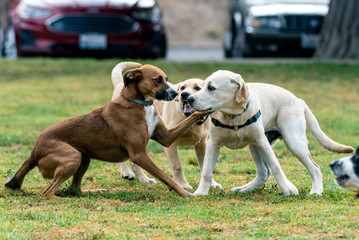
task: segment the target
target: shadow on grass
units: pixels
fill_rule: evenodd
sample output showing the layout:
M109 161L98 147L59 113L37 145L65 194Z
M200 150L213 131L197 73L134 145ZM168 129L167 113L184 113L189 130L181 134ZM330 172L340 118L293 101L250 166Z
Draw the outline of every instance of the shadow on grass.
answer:
M194 202L209 201L213 202L220 201L238 201L263 202L269 204L276 204L308 201L329 202L338 202L338 203L358 201L357 195L354 190L345 190L337 188L328 188L324 190L322 195L309 195L308 189L304 188L299 188L299 195L284 196L283 194L276 184L267 184L261 188L251 192L232 192L227 189L211 189L208 195L195 197L181 197L172 191L160 191L153 189L144 190L136 189L131 190L125 187L119 187L104 189L107 191L101 191L91 190L87 192L79 192L75 189L68 187L57 191L56 196L65 199L77 198L78 199L84 198L89 199L106 199L117 200L128 203L141 201L145 202L166 201L187 202L196 201ZM13 190L5 188L0 194L0 198L19 197L41 197L41 194L24 190Z

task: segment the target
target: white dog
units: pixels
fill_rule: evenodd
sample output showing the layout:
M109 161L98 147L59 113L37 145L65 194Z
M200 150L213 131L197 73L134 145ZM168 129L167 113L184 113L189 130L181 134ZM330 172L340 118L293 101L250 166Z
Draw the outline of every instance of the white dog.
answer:
M323 189L321 172L319 167L312 159L307 145L306 130L306 125L319 143L327 149L332 151L345 153L352 152L353 148L335 142L325 135L311 111L303 100L299 99L287 90L274 85L257 83L246 84L240 75L229 71L217 71L207 78L202 89L187 99L195 110L212 112L212 123L210 127L210 137L207 144L204 163L199 187L193 195L204 195L208 194L213 174L214 167L221 147L226 146L232 149L238 149L249 145L250 151L257 169L257 175L254 180L243 186L232 188L232 191L239 191L243 192L252 191L262 186L267 181L271 170L280 188L285 195L298 194L296 187L286 178L271 147L270 142L281 137L290 151L297 157L308 170L312 179L312 187L310 194L321 194Z

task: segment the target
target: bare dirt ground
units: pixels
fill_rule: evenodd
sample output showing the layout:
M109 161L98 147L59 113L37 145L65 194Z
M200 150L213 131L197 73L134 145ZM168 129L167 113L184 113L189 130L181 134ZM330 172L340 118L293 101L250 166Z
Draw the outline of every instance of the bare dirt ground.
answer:
M167 30L168 42L170 47L186 47L217 48L221 47L223 38L225 14L228 2L227 0L157 0L163 12L165 25Z

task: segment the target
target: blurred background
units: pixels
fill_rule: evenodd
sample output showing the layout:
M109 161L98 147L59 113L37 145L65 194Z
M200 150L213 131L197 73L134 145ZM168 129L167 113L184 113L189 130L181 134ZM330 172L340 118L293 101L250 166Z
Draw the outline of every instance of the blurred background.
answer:
M359 1L353 0L230 0L156 0L0 0L0 20L1 24L0 43L0 54L10 59L35 56L64 57L89 57L102 58L106 57L133 58L164 58L170 60L215 60L251 58L275 58L279 57L302 58L317 58L356 59L359 54L358 37L359 21L356 13L359 12Z

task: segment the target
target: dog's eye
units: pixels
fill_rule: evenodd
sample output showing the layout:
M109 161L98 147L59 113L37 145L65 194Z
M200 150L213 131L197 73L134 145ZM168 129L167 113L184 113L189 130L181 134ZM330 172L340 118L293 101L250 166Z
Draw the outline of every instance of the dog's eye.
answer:
M159 77L154 79L156 82L156 83L161 84L163 80L163 79L160 75Z
M183 86L179 89L184 90L185 88L185 86Z
M202 89L198 86L194 86L196 87L194 88L197 92L198 91Z
M216 89L216 88L209 84L208 86L208 90L211 91L217 90Z

